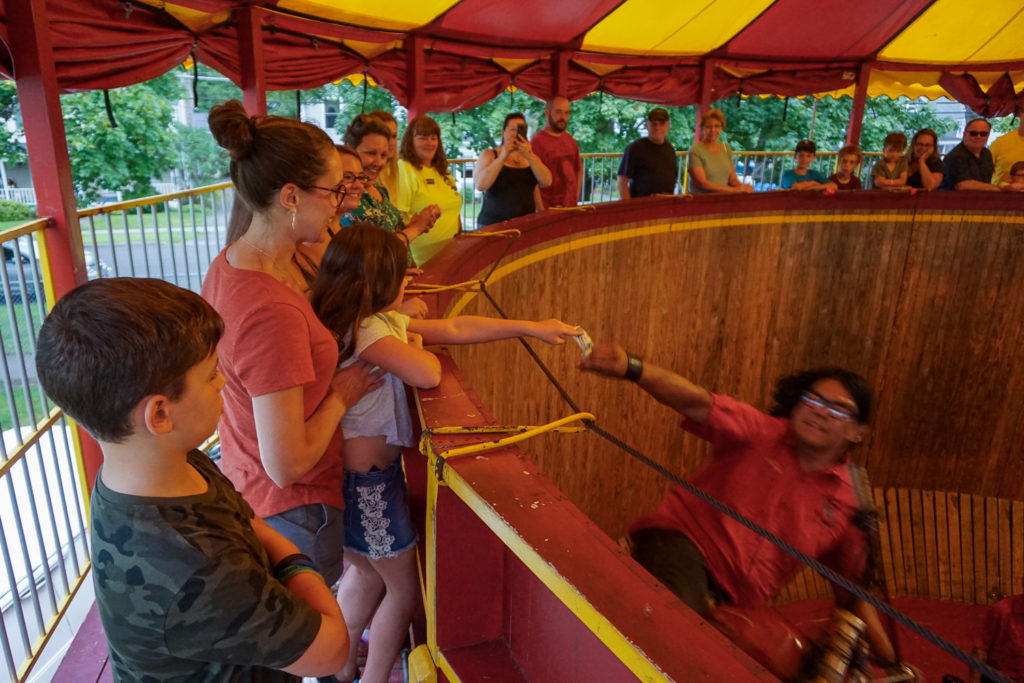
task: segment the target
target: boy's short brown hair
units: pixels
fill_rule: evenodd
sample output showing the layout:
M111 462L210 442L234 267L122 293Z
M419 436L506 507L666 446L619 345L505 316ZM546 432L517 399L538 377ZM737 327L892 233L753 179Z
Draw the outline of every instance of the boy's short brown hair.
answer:
M101 278L79 286L59 300L42 325L37 342L36 363L40 383L50 398L98 440L117 443L132 435L131 412L145 397L160 393L175 401L183 393L186 372L212 354L223 332L223 320L201 296L161 280L138 278Z
M855 156L857 160L858 165L862 163L863 159L863 151L856 145L847 145L840 149L838 153L839 160L840 159L845 156Z
M901 152L906 149L907 141L905 134L897 132L893 132L886 136L883 143L883 149L888 148L896 149Z
M811 140L804 139L796 144L795 153L805 152L809 152L812 154L816 154L816 144Z

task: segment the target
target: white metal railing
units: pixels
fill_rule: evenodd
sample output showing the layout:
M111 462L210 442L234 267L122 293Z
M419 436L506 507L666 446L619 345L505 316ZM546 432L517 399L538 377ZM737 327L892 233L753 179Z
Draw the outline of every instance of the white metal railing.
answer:
M211 261L223 247L234 194L232 183L221 183L215 185L141 199L101 205L78 211L87 264L91 276L117 276L152 277L166 280L184 288L199 292L203 279ZM90 254L95 260L90 264Z
M87 492L76 434L62 412L48 400L38 383L35 370L35 341L52 296L44 285L50 279L41 264L48 262L42 235L47 220L35 220L0 233L0 243L5 253L5 268L0 271L0 342L4 345L0 400L0 589L0 652L10 681L26 681L88 571ZM80 210L79 216L89 277L126 276L159 277L197 292L211 260L222 249L233 198L230 182L213 186Z
M783 171L795 166L793 152L752 152L734 151L733 158L739 180L753 185L758 192L779 189ZM581 154L584 168L584 180L580 200L581 205L619 200L617 181L621 153ZM463 203L461 216L465 230L473 230L476 226L476 218L482 206L483 193L474 190L473 181L474 159L460 158L449 160L449 165L457 186L461 191ZM687 151L678 151L677 156L677 177L676 194L688 193ZM835 172L837 152L823 152L817 154L812 167L828 176ZM866 153L861 169L870 168L881 153Z
M0 550L4 563L0 567L0 651L10 680L24 680L86 574L88 566L88 549L85 518L86 501L82 473L73 434L66 419L48 400L36 381L34 357L36 336L46 312L46 297L40 265L45 248L40 238L47 221L37 220L0 233L6 266L0 272L0 343L4 344L1 377L3 391L0 400Z
M34 188L21 188L8 186L0 189L0 199L7 199L17 201L24 204L32 206L36 206L36 198Z

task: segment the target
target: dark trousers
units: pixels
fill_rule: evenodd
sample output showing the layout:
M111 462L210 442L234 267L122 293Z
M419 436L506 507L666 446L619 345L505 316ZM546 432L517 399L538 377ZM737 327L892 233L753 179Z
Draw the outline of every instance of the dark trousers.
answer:
M689 606L703 616L712 603L722 601L723 593L707 572L704 558L695 544L681 532L657 528L647 528L639 531L633 535L633 555L637 562Z

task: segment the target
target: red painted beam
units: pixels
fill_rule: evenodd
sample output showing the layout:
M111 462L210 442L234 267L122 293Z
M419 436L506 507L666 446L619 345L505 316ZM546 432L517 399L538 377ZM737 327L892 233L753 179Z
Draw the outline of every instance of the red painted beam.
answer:
M425 54L423 40L420 36L410 35L405 42L406 66L406 85L408 121L425 113Z
M870 76L870 65L865 63L859 67L858 74L848 127L846 145L859 145L862 128L862 122L865 106L868 83Z
M6 23L33 184L36 194L38 215L49 217L51 222L44 234L55 299L87 280L87 275L68 150L64 128L45 0L22 0L7 4ZM79 427L87 483L91 486L102 460L102 454L97 443Z
M717 63L712 60L706 60L702 66L702 72L700 98L695 118L695 122L694 145L701 141L702 132L701 127L701 119L704 115L711 107L714 101L712 88L714 71Z
M266 80L261 28L263 9L246 5L236 9L241 71L241 84L245 109L251 116L267 114L266 97Z

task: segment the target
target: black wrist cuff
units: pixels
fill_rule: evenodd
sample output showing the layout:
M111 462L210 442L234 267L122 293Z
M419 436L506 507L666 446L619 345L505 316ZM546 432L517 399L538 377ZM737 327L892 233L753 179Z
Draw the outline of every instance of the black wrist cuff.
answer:
M643 362L640 358L627 353L627 368L624 377L626 379L635 382L640 379L643 369Z

